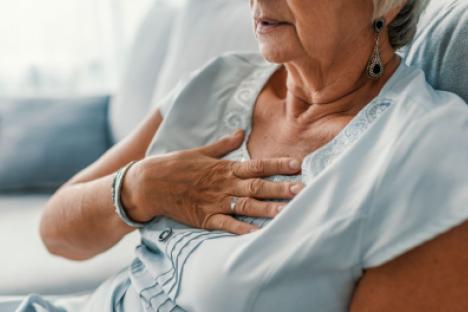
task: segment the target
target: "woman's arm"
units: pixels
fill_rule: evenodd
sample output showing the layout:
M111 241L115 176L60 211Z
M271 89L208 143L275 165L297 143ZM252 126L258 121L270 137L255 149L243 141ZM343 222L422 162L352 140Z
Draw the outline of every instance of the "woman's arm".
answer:
M275 217L280 211L282 202L266 202L257 199L291 199L304 187L299 183L269 182L261 178L281 174L297 174L302 166L298 161L290 158L235 162L219 159L224 155L238 148L243 141L242 132L224 138L212 144L198 148L165 155L144 158L146 150L162 121L160 111L156 111L142 123L135 132L104 155L94 164L80 173L63 186L50 200L43 214L40 229L41 236L50 253L77 260L87 259L111 247L132 230L120 220L115 212L111 198L112 181L114 172L131 161L141 160L126 173L120 197L130 218L136 221L146 222L157 216L165 216L194 227L243 234L256 230L256 226L232 218L231 213L255 217ZM230 204L233 196L239 198L233 212Z
M367 271L357 286L351 305L351 312L409 312L422 311L426 312L439 311L461 312L468 311L468 222L456 228L380 267Z
M162 117L158 109L144 120L134 132L107 152L96 162L79 173L56 192L49 202L43 214L40 227L40 234L46 246L51 253L77 260L86 259L111 247L125 235L132 231L131 227L126 226L115 214L111 197L111 188L114 172L131 161L142 159L148 146L162 121Z

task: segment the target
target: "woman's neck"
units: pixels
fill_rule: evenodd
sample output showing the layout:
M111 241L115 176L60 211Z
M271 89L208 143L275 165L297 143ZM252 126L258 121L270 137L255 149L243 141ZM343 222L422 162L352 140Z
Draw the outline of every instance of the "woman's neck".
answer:
M334 69L328 72L332 74L324 74L324 70L320 70L320 66L315 66L311 64L285 64L283 71L278 74L278 85L283 85L279 89L280 96L284 99L284 109L288 118L294 118L296 122L308 124L333 115L355 115L369 102L378 95L385 84L395 71L400 63L400 59L392 50L382 56L385 68L384 76L377 80L371 80L363 70L363 65L349 63L344 70Z

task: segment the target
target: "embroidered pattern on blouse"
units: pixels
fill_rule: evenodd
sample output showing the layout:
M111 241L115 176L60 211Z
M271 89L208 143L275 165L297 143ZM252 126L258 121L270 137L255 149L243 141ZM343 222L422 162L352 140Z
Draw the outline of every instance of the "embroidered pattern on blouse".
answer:
M240 128L246 129L250 123L249 116L249 111L251 110L262 85L259 86L259 81L263 81L270 76L270 72L261 67L254 70L245 80L240 83L231 100L227 105L226 114L219 136L220 137L231 134L236 130Z
M373 124L375 120L391 106L391 102L387 100L376 100L368 105L354 117L348 125L330 142L312 154L307 161L310 165L302 169L314 178L316 176L321 172L329 165L351 145Z

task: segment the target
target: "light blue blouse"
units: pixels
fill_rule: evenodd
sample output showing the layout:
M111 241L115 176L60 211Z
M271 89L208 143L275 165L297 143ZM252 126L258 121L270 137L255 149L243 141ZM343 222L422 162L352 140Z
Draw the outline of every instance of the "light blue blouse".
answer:
M262 228L257 232L242 236L191 228L167 218L161 219L141 230L142 244L136 248L136 258L128 270L111 279L88 301L98 308L101 301L109 303L101 311L109 311L110 306L125 312L129 302L140 302L132 311L260 312L281 311L346 311L354 288L364 269L376 267L468 220L468 168L462 165L468 160L468 106L454 94L434 90L426 83L423 72L402 64L377 97L358 113L346 127L330 142L307 156L302 165L302 175L293 177L277 176L268 178L274 180L302 180L306 185L305 190L287 205L280 215L274 219L238 217ZM152 156L200 146L215 141L239 128L244 128L249 135L252 124L252 112L259 93L278 66L266 62L256 54L229 54L215 60L180 84L160 106L164 120L146 154ZM243 146L225 157L232 160L250 159L245 142Z
M308 188L289 204L275 220L242 218L263 228L259 232L242 236L191 229L166 218L141 231L144 244L138 248L132 272L133 284L149 306L155 309L164 307L163 311L180 308L187 311L346 311L354 287L364 269L378 266L466 220L468 216L468 170L459 170L468 157L468 107L460 98L452 94L435 91L427 84L421 71L401 65L378 96L370 103L329 143L306 157L303 163L301 177L271 177L276 180L301 178ZM148 155L156 155L199 146L212 142L240 128L251 130L252 112L259 92L279 66L266 63L259 55L226 55L211 63L180 86L160 107L165 120L148 151ZM242 147L226 157L233 160L249 159L245 141ZM159 234L169 232L170 238L160 241Z

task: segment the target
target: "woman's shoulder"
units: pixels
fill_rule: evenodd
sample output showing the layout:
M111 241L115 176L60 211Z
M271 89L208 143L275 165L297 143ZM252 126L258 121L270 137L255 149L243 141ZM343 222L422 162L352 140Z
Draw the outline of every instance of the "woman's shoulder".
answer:
M250 121L249 115L259 91L263 86L265 82L277 66L267 62L257 53L228 53L213 59L200 69L194 72L183 80L158 106L163 118L163 122L151 146L150 153L155 153L160 150L165 153L177 150L190 148L207 144L240 128L245 128ZM158 150L154 149L158 144Z
M459 96L450 92L434 89L429 83L423 70L417 67L402 64L395 74L384 88L383 96L391 98L398 108L410 118L412 119L412 122L424 117L429 117L434 114L441 114L442 112L447 115L454 114L460 114L465 115L468 119L468 104Z
M389 127L397 132L395 147L399 146L399 152L406 149L412 153L420 157L419 165L425 163L429 168L433 165L436 155L433 150L445 151L459 154L460 159L468 157L468 149L459 147L468 145L468 104L460 97L453 93L434 89L426 80L424 72L420 68L402 65L385 93L393 103L393 113L389 116L391 120ZM397 163L405 159L394 158Z
M172 108L177 105L178 108L183 108L187 105L201 105L201 102L205 102L218 101L221 94L226 95L254 73L259 71L263 71L275 65L267 62L259 53L247 53L230 52L221 55L212 59L200 68L180 78L179 82L167 96L158 105L164 118ZM188 96L191 100L189 104L186 100Z
M383 137L393 139L385 142L388 149L385 153L376 150L376 158L382 158L382 173L374 187L372 205L367 206L364 245L363 267L367 268L379 266L399 256L468 220L468 192L468 169L463 165L468 157L468 106L460 97L452 93L436 90L428 84L422 71L416 68L403 65L396 74L383 94L393 102L392 113L387 116Z

